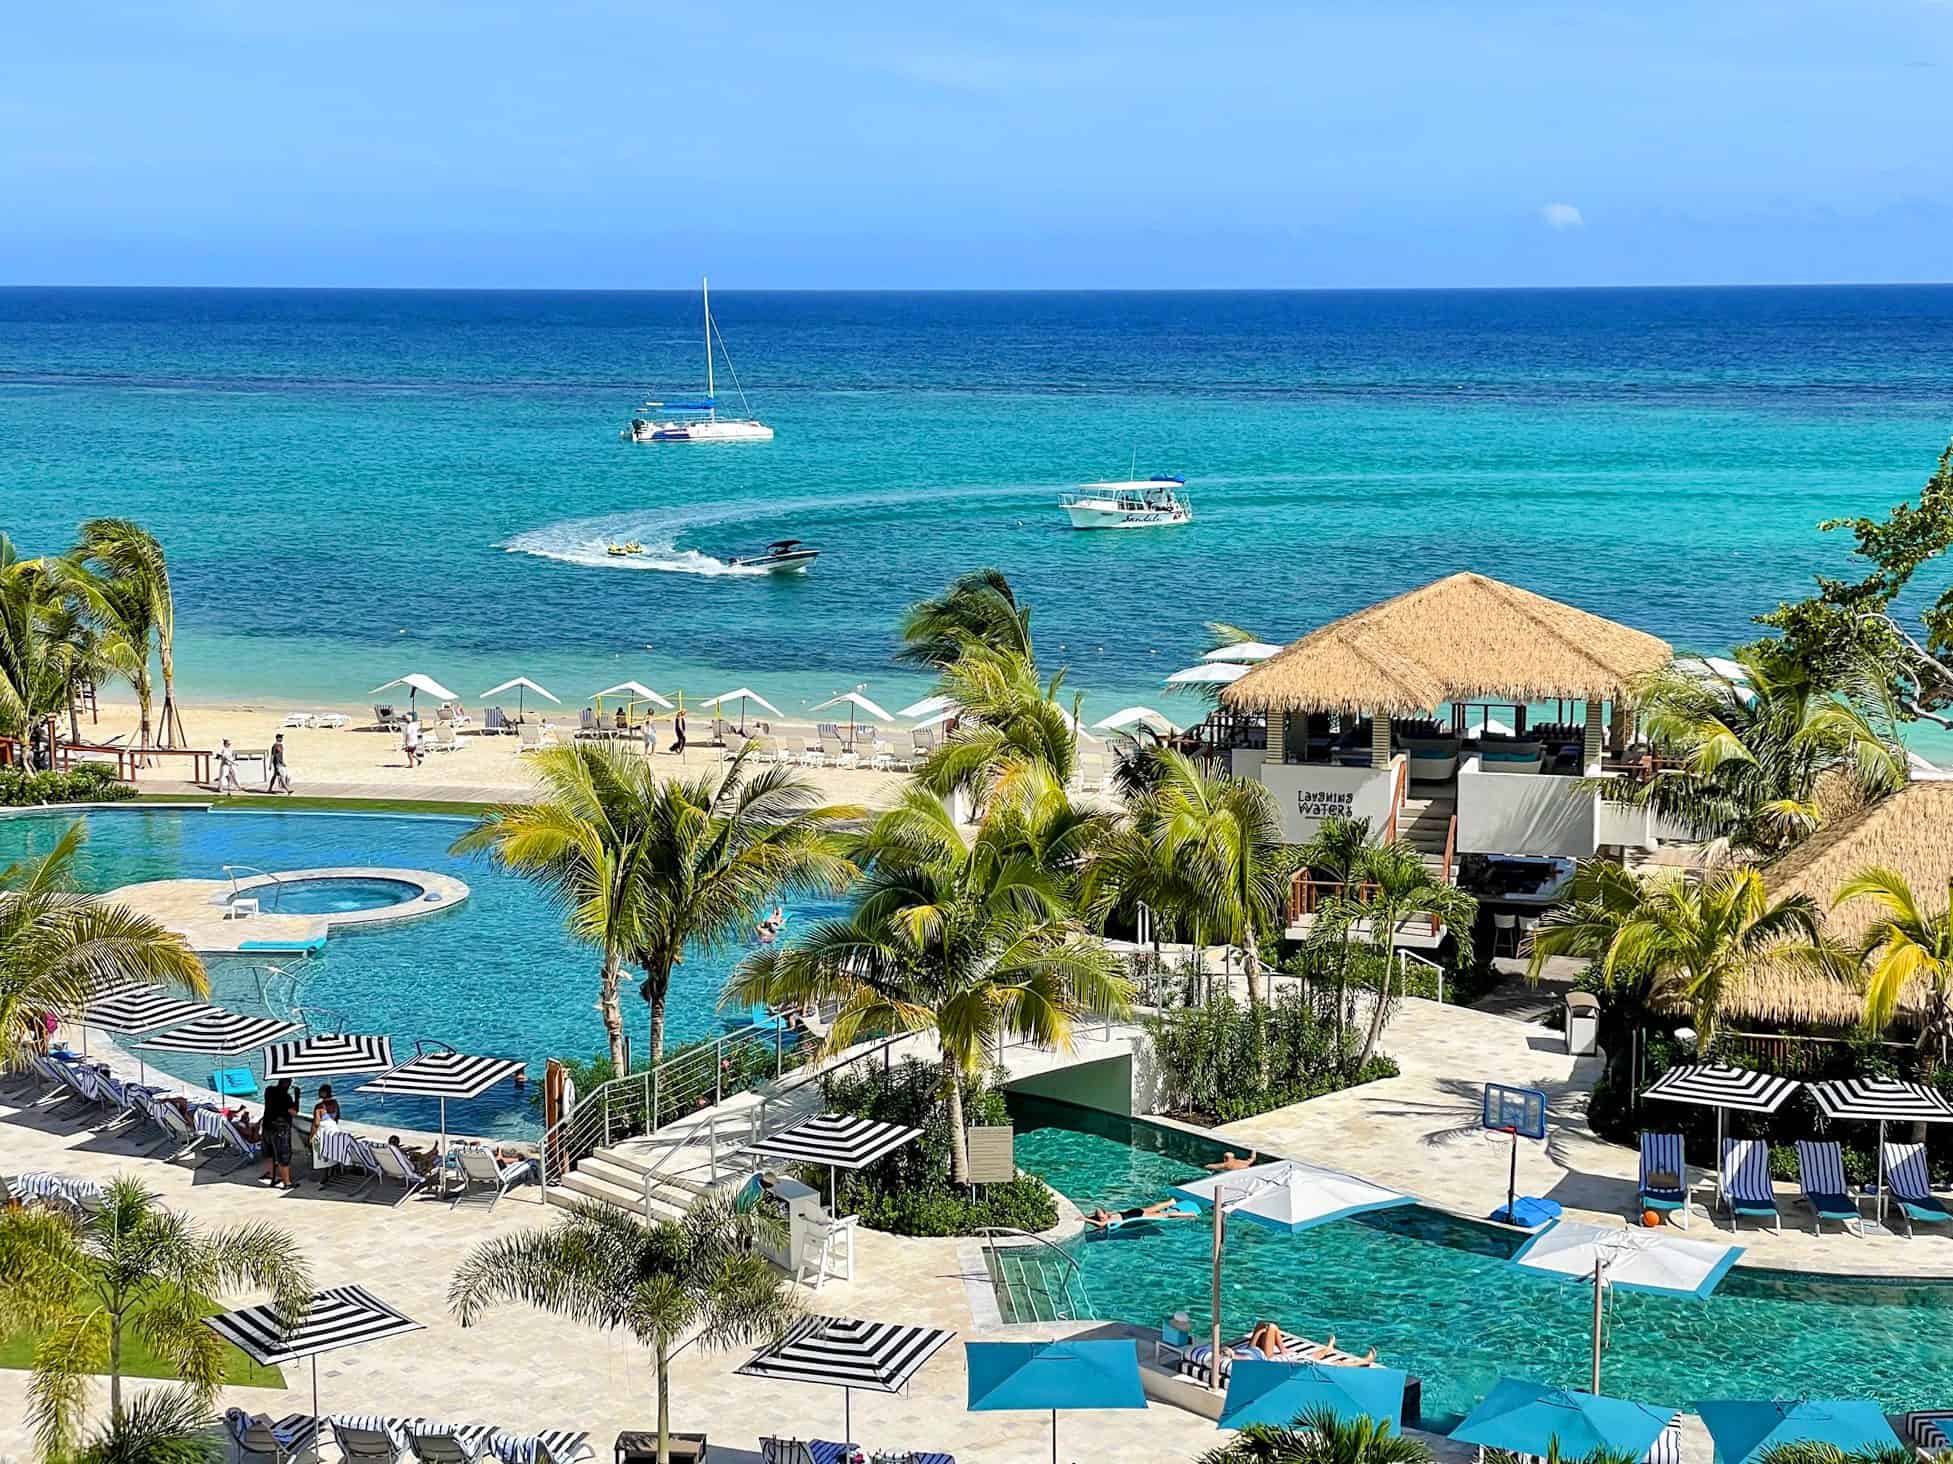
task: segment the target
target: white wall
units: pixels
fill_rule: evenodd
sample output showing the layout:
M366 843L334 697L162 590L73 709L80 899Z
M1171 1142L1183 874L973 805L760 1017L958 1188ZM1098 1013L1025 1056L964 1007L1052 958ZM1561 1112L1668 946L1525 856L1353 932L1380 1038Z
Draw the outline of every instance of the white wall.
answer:
M1405 760L1399 755L1384 769L1264 762L1260 768L1261 779L1273 794L1280 812L1284 840L1296 844L1312 839L1324 822L1333 817L1368 818L1372 830L1380 834L1389 820L1397 765Z
M1576 779L1539 773L1487 773L1475 756L1461 764L1457 792L1458 848L1459 853L1589 857L1597 850L1598 794L1583 790Z

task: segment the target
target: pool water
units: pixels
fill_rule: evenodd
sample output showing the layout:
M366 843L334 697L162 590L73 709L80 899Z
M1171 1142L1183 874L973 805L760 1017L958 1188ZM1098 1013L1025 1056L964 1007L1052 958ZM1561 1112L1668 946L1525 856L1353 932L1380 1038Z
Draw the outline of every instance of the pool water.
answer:
M1245 1222L1228 1228L1223 1274L1223 1318L1231 1336L1264 1318L1359 1353L1376 1346L1380 1359L1424 1379L1424 1427L1447 1430L1506 1374L1584 1388L1590 1383L1591 1286L1530 1273L1509 1262L1518 1240L1504 1231L1417 1206L1356 1217L1288 1237ZM1953 1282L1843 1279L1738 1266L1707 1301L1610 1291L1602 1390L1649 1403L1681 1408L1712 1397L1870 1396L1893 1411L1948 1406L1953 1397ZM1013 1098L1018 1163L1083 1207L1121 1208L1158 1199L1220 1155L1221 1146L1194 1135L1040 1099ZM1199 1337L1210 1324L1209 1281L1212 1230L1202 1219L1070 1242L1098 1317L1152 1327L1185 1308Z
M341 914L387 908L418 900L424 892L421 886L402 880L348 876L279 881L276 885L256 885L246 891L247 896L258 899L265 913L320 915Z
M267 871L365 865L446 873L470 885L470 898L441 912L397 924L334 933L319 956L301 962L280 955L209 960L214 1001L242 1012L290 1017L293 1006L344 1017L344 1030L390 1034L403 1057L417 1038L438 1038L465 1052L528 1060L532 1091L537 1089L547 1056L589 1057L607 1050L597 1010L598 961L565 933L561 913L535 887L478 857L449 854L467 819L386 815L126 809L84 815L89 834L79 861L80 882L92 891L162 878L222 878L223 863L246 863ZM726 1029L716 1007L726 976L751 947L691 952L675 974L668 1002L667 1047ZM510 1084L470 1102L447 1105L450 1129L495 1136L534 1134L540 1121L527 1093ZM348 1117L421 1129L438 1127L438 1107L433 1101L360 1096L351 1077L333 1085ZM73 819L69 814L0 819L0 868L22 856L45 851ZM207 1057L157 1051L144 1058L172 1075L201 1084L217 1064ZM648 1039L648 1005L636 996L637 979L627 973L623 995L626 1024L640 1053ZM789 904L789 926L834 912L834 905L807 901Z

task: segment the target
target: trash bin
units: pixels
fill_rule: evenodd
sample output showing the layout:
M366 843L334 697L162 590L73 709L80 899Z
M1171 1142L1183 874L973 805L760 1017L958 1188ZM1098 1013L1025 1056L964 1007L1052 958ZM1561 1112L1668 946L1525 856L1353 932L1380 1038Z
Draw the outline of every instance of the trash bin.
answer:
M1593 993L1582 991L1573 991L1565 999L1564 1025L1567 1051L1572 1056L1593 1056L1597 1051L1599 1016L1599 1001Z

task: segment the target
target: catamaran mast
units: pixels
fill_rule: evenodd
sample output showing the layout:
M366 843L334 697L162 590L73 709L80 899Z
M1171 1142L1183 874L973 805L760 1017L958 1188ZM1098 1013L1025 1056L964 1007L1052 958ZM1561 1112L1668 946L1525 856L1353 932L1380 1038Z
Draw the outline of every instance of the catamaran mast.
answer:
M707 402L711 404L708 409L710 416L716 420L715 389L714 385L712 329L709 301L709 280L702 276L702 294L704 309L704 326L708 376Z

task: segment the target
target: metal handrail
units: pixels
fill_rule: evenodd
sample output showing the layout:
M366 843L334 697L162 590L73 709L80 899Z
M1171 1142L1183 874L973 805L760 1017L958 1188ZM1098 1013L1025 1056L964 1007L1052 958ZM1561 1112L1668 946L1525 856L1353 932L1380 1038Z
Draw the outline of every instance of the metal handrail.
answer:
M220 866L222 870L230 879L232 887L231 895L234 900L242 891L237 875L238 870L269 880L274 890L272 904L274 911L278 909L282 893L283 880L278 874L247 864L227 864Z
M1081 1269L1072 1255L1053 1242L1038 1234L1014 1227L998 1226L983 1226L973 1232L983 1241L985 1251L994 1259L996 1277L1005 1284L1001 1252L995 1243L998 1237L1033 1241L1041 1250L1032 1253L1041 1256L1045 1250L1056 1256L1065 1269L1060 1273L1060 1287L1066 1310L1073 1314L1070 1320L1083 1319L1090 1306L1089 1294ZM1077 1294L1072 1293L1074 1280L1077 1284Z
M1416 952L1400 948L1396 953L1400 962L1407 960L1416 962L1429 968L1435 973L1436 979L1437 1001L1442 1005L1444 998L1444 969L1442 965Z

